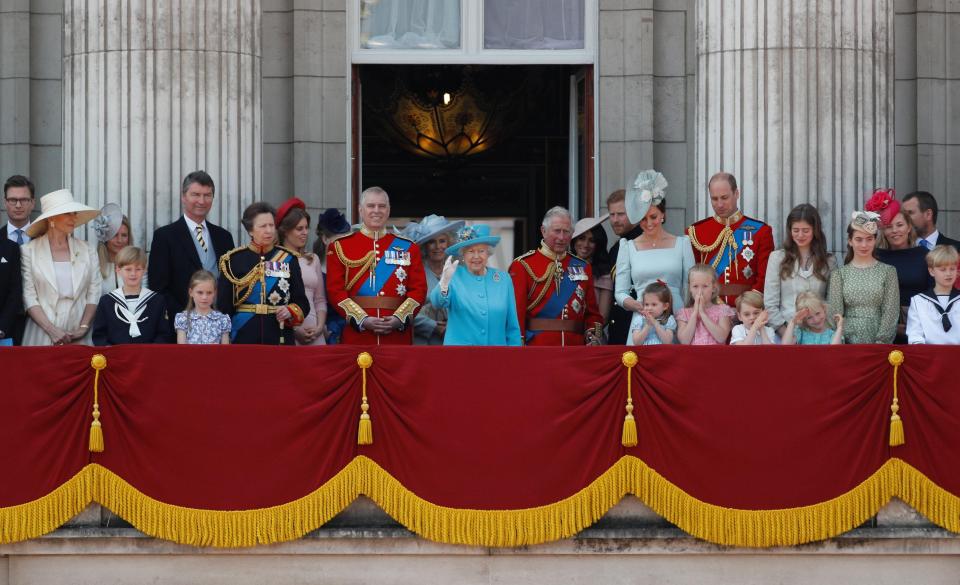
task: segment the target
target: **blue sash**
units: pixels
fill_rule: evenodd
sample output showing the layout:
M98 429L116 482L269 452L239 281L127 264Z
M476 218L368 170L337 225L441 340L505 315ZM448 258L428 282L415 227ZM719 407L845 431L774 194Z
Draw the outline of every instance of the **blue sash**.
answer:
M389 264L382 258L376 265L374 269L375 281L375 287L371 285L369 277L364 280L364 283L358 291L357 296L378 296L384 285L388 281L399 265ZM399 238L395 238L389 250L397 250L401 252L406 252L409 248L412 242Z
M538 313L531 317L536 318L556 319L560 317L563 310L570 301L577 288L577 283L569 279L569 270L564 268L559 285L559 294L551 293L547 293L548 301ZM527 342L531 341L539 332L527 329L525 337ZM569 266L583 266L587 264L576 258L572 258ZM543 285L549 287L552 283L547 282Z
M232 317L231 341L234 341L240 329L248 323L253 317L254 313L243 313L237 312ZM286 255L280 262L288 265L294 256L279 249L268 262L276 262L278 257L285 254ZM265 276L264 283L265 281L267 294L274 289L279 280L279 277L271 276ZM252 287L251 295L247 298L260 300L260 295L261 285L258 280Z
M734 257L742 251L744 247L743 240L750 235L755 235L763 225L761 222L747 218L745 218L737 229L733 233L734 240L737 242L738 248L735 254L731 254L729 249L724 248L716 268L716 272L718 276L722 277L727 267L729 266L731 257ZM751 229L743 229L745 226L753 228Z

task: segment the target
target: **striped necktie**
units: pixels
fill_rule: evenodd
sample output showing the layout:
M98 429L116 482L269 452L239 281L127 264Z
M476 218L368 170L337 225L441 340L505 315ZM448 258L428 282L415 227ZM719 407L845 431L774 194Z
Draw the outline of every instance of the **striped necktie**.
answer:
M208 251L207 245L203 236L203 229L201 225L196 225L196 238L204 252Z

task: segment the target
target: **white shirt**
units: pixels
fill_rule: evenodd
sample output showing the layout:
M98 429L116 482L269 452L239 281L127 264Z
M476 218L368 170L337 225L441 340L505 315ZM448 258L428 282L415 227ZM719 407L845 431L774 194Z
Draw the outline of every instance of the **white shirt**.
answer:
M931 244L931 249L936 246L940 235L938 230L934 230L933 232L926 237L922 238Z
M748 329L742 324L738 324L732 329L730 343L731 345L742 342L746 339ZM767 334L772 344L779 344L779 338L773 329L769 326L764 326L763 329ZM760 330L758 331L754 339L754 345L762 345L763 341Z
M198 224L192 220L184 214L184 219L188 226L191 237L196 238L196 229L198 225L202 227L204 239L208 246L211 246L210 232L208 228L205 219L202 223Z
M950 332L944 331L941 315L934 304L934 297L929 296L933 291L913 295L908 312L906 331L909 344L943 344L956 345L960 344L960 294L954 294L952 300L949 295L936 295L936 304L945 310L951 322Z
M12 224L8 222L7 225L7 231L8 239L16 243L18 238L17 237L16 230L19 229L23 230L22 240L24 244L28 243L31 239L26 233L27 228L33 223L29 222L21 228L17 228Z

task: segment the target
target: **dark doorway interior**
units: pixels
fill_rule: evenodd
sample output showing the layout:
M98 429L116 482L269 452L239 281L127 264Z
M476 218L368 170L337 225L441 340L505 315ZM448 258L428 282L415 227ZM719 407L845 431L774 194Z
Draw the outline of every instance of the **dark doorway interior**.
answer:
M390 193L394 217L421 217L432 213L461 218L514 218L517 222L515 253L532 248L539 239L539 220L549 207L569 203L570 76L579 68L572 66L368 66L359 67L362 102L361 158L362 187L380 185ZM458 99L467 101L458 112L449 111ZM446 127L442 137L437 135L437 126Z

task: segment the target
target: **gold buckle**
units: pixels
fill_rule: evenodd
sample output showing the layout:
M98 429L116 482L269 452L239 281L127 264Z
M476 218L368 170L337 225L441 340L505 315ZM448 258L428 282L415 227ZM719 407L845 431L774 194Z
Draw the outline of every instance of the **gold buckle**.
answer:
M268 314L268 306L264 304L256 304L255 307L255 313L259 315L264 315Z

